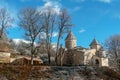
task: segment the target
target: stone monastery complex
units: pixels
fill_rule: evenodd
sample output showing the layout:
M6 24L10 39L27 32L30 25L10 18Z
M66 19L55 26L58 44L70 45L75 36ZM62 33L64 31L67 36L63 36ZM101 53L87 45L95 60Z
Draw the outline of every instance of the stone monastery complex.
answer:
M106 55L106 51L104 49L95 38L93 40L89 46L91 47L89 48L85 48L80 46L76 46L76 40L77 42L76 38L72 32L69 32L69 33L66 38L65 41L65 48L62 48L62 46L60 47L58 57L57 59L58 65L86 65L97 66L101 67L102 66L109 66L108 63L108 59Z

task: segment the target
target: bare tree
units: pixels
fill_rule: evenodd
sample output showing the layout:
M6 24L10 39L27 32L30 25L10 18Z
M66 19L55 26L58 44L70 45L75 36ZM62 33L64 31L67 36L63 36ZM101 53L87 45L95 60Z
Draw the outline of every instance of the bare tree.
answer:
M57 54L59 53L58 49L59 51L60 40L63 34L68 32L71 28L73 26L71 22L71 17L68 13L66 9L61 9L60 14L59 13L57 21L58 29L58 38L57 43L56 56L56 61L57 59Z
M52 12L53 11L49 8L48 7L47 12L46 11L43 15L43 22L45 30L46 38L46 46L48 57L48 59L49 65L51 61L50 60L51 53L50 49L51 51L51 46L53 34L53 32L55 28L55 27L56 13Z
M19 18L20 22L19 21L20 24L19 25L24 29L25 33L25 38L30 41L30 45L31 55L31 65L33 65L33 57L36 51L36 47L35 47L34 43L38 41L38 36L41 31L42 31L43 27L41 24L42 21L40 20L42 20L41 13L37 11L37 9L36 8L32 8L28 7L29 8L25 8L21 10L19 14Z
M20 41L19 44L15 45L16 49L20 54L21 55L23 55L30 54L30 50L28 46L30 46L30 44L28 43L26 43L22 41Z
M37 49L37 53L38 53L42 54L47 53L46 46L46 39L39 38L38 47L40 48Z
M119 62L120 61L120 35L113 35L113 36L111 36L105 41L105 47L106 47L109 53L110 59L112 59L112 61L109 62L113 62L112 64L114 64L115 65L116 62L117 66L119 66L120 67L120 62ZM115 62L114 62L115 61Z
M5 31L7 28L12 26L13 19L11 17L6 8L0 8L0 39L2 39L2 37L5 32Z

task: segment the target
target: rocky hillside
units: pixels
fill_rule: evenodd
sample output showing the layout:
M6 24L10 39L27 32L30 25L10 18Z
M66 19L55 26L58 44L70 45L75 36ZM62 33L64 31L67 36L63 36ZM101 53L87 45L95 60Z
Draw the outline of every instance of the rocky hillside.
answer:
M53 67L47 66L33 66L32 68L29 66L21 66L15 65L17 66L11 65L1 65L0 68L0 80L120 80L120 73L116 72L111 69L104 67L99 68L95 67L78 66L72 67L68 67L52 66Z

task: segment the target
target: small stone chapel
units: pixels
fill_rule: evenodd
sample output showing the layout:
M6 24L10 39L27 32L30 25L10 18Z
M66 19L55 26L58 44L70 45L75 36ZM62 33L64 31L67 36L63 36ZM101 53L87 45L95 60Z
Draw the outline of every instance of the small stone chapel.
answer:
M89 48L85 48L80 46L76 46L76 42L77 42L76 38L72 32L69 32L65 40L65 48L62 48L62 46L60 47L58 56L57 61L58 65L72 65L70 66L75 65L86 65L97 66L101 67L102 66L109 66L108 63L108 57L105 55L107 54L105 50L95 38L93 40L89 46L91 47Z

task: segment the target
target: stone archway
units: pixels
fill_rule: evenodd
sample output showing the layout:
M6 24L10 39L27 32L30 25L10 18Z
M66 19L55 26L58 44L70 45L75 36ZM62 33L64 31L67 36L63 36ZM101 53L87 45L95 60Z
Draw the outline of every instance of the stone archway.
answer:
M97 59L95 59L95 64L98 65L99 65L99 60Z

